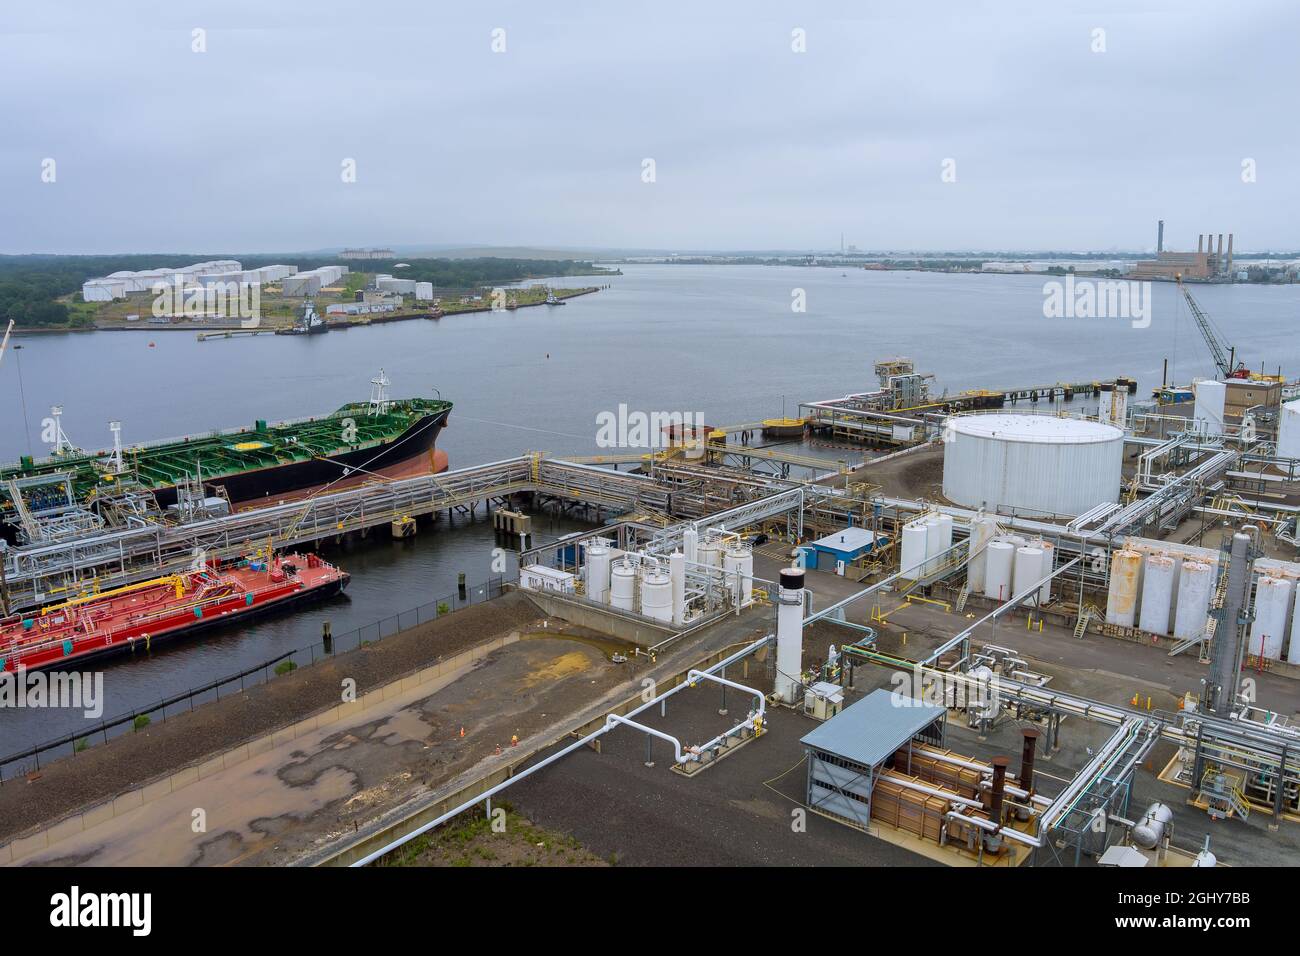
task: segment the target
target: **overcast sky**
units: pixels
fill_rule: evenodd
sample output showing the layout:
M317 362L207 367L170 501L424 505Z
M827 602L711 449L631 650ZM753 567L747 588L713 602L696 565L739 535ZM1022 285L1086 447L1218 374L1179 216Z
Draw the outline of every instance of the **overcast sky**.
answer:
M1068 6L1061 2L989 3L531 2L527 3L357 2L6 0L0 11L0 252L279 252L340 245L469 244L680 249L828 249L845 240L865 249L1127 249L1155 247L1156 219L1166 219L1166 248L1194 248L1198 231L1236 232L1238 250L1299 247L1300 4L1112 1ZM806 53L793 51L795 29L805 30ZM1241 181L1245 160L1254 160L1256 182ZM54 183L41 181L46 159L54 159ZM643 182L645 159L654 159L654 182ZM342 181L348 159L355 161L356 182ZM504 30L505 52L492 50L497 28Z

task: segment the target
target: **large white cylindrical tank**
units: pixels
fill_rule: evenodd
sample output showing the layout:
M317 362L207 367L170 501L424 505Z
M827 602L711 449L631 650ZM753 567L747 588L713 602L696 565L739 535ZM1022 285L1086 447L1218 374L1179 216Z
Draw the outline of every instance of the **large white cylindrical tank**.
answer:
M736 579L739 579L741 605L745 606L751 603L753 594L753 554L747 547L734 546L726 551L724 558L724 568L728 589L734 591Z
M1255 606L1255 619L1251 628L1248 649L1248 653L1272 660L1280 660L1288 629L1292 582L1288 579L1277 577L1261 577L1256 585Z
M951 516L944 514L940 514L929 517L926 522L927 537L926 548L927 557L926 574L937 573L941 568L945 559L937 557L950 548L952 544L952 534L953 524Z
M917 578L923 576L927 547L928 530L924 521L913 521L903 527L900 558L900 571L903 576L909 578Z
M644 574L641 584L641 615L663 622L672 622L672 587L669 573L657 570L650 570Z
M685 619L685 597L686 563L685 555L681 552L675 551L669 556L669 571L672 589L672 621L675 626L683 626Z
M991 541L986 551L987 559L984 593L986 597L1002 601L1007 600L1011 595L1012 572L1016 548L1014 544L999 539Z
M605 543L598 541L586 547L586 558L587 577L586 586L586 596L592 600L606 603L610 584L611 551Z
M1004 507L1052 515L1077 515L1104 502L1117 502L1120 488L1124 432L1118 427L1093 421L1042 415L1002 413L955 416L948 419L944 449L943 494L957 504L994 510Z
M1176 567L1174 558L1161 554L1152 554L1147 556L1145 563L1139 619L1139 626L1142 630L1162 636L1168 634Z
M1049 575L1055 568L1055 562L1054 545L1049 542L1042 542L1039 546L1043 551L1043 556L1041 568L1043 576ZM1052 581L1048 580L1040 587L1038 602L1040 606L1048 604L1051 599Z
M1043 549L1027 545L1019 548L1015 551L1012 594L1019 595L1037 583L1043 576L1042 565L1044 554ZM1037 590L1034 595L1026 600L1030 603L1037 603Z
M1183 565L1179 583L1174 632L1174 636L1180 639L1192 638L1204 633L1208 620L1209 603L1213 589L1213 570L1211 565L1203 562L1187 560Z
M624 562L613 566L611 570L610 605L623 610L635 611L636 570L631 564Z
M968 542L968 565L967 574L968 584L972 593L983 593L985 584L985 571L987 564L987 546L996 533L996 522L990 517L981 514L972 520Z
M1110 582L1106 613L1106 623L1123 627L1133 627L1136 620L1138 592L1142 562L1142 555L1135 551L1122 549L1115 552L1112 557Z

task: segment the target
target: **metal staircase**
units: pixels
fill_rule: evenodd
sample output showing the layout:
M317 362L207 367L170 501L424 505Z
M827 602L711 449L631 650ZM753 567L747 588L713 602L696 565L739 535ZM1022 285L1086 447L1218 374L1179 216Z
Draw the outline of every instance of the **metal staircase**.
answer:
M970 596L971 590L969 583L964 583L958 595L954 608L955 612L959 615L963 613L968 597Z
M1092 619L1099 613L1099 609L1092 605L1088 604L1083 606L1081 610L1073 632L1073 637L1078 640L1083 638Z

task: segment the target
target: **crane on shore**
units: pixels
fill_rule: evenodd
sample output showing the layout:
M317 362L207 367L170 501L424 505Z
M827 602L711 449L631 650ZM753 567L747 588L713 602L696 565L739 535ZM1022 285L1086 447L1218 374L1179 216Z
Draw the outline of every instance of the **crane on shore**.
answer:
M1223 379L1247 379L1251 377L1251 372L1244 364L1235 360L1235 347L1223 345L1220 333L1183 283L1180 274L1177 278L1178 286L1187 302L1201 334Z

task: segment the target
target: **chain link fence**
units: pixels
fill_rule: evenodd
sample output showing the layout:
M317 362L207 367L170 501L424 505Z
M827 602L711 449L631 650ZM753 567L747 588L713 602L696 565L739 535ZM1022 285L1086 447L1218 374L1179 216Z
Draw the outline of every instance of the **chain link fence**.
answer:
M505 591L504 578L496 577L480 584L456 591L442 598L330 637L327 645L325 638L281 654L253 667L159 701L147 707L102 720L89 729L57 738L0 759L0 784L39 770L42 763L72 755L160 721L191 711L197 706L222 699L319 661L369 645L455 611L499 597Z

